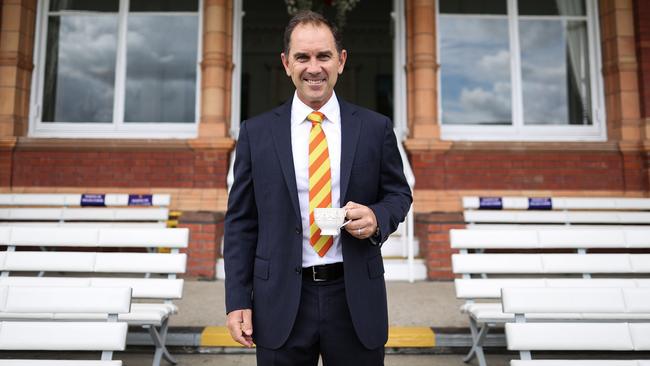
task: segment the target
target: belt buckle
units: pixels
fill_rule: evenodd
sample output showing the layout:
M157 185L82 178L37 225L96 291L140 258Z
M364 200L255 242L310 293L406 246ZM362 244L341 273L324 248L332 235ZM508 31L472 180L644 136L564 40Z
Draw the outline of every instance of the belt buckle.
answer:
M312 280L315 282L323 282L327 280L323 278L317 278L316 275L317 270L317 266L313 266L315 267L312 267Z

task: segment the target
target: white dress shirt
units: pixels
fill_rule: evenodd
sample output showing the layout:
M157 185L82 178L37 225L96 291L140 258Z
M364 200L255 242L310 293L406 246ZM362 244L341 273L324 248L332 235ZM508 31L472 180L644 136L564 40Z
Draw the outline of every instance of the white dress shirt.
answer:
M293 158L298 196L300 206L303 238L302 243L302 267L342 262L343 258L341 249L340 236L335 236L332 246L324 256L320 257L310 244L309 235L310 231L309 218L309 172L308 168L309 142L309 136L311 128L311 122L306 119L313 110L299 99L296 93L294 93L291 110L291 137ZM329 100L318 111L324 114L325 118L321 125L327 140L331 171L331 183L332 207L341 207L340 196L340 168L341 146L341 124L340 107L334 91Z

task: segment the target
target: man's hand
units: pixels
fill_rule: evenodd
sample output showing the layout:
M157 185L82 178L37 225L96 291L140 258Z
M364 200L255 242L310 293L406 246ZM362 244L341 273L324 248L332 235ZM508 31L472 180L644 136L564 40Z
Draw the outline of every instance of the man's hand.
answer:
M249 348L253 346L252 333L253 335L252 318L252 310L250 309L232 310L227 316L227 327L233 340Z
M351 222L345 226L345 230L354 237L360 239L365 239L374 235L377 229L377 222L375 214L369 207L350 201L343 208L347 209L346 216L347 219L351 220Z

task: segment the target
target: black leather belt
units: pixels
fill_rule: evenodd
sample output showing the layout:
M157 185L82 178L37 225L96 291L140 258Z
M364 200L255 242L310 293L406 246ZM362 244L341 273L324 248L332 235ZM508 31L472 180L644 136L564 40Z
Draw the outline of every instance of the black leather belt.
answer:
M319 282L332 281L341 278L343 275L343 265L342 261L337 263L314 266L310 267L302 268L302 272L303 280L314 282Z

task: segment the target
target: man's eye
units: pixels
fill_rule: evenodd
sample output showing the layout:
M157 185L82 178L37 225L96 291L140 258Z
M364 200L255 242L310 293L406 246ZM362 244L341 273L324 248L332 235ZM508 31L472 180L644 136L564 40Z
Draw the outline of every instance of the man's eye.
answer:
M319 60L321 60L325 61L330 59L331 57L328 55L321 55L317 58L319 58Z
M295 58L299 61L302 62L303 62L309 59L305 56L299 56Z

